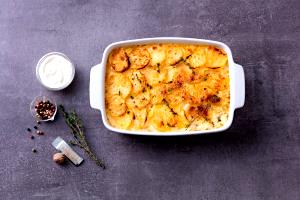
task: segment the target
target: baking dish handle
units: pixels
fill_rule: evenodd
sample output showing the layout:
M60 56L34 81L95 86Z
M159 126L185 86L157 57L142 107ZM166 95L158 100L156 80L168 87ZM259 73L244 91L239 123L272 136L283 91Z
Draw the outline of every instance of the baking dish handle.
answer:
M244 106L245 100L245 77L243 67L240 65L235 63L234 66L233 74L234 78L234 92L235 90L234 107L236 108L240 108Z
M103 107L103 101L102 97L103 89L103 83L102 76L103 78L102 69L102 64L98 64L98 65L92 67L90 73L90 82L89 89L90 101L90 105L92 108L97 109L101 111Z

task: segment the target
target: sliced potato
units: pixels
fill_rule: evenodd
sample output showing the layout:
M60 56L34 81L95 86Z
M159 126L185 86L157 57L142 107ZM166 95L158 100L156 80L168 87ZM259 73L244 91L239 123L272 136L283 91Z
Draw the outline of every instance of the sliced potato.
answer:
M187 107L184 109L185 113L184 113L187 120L192 121L196 120L197 119L203 117L201 118L206 118L208 116L209 108L211 108L207 105L197 105L195 106L191 106Z
M150 102L150 92L146 90L146 91L140 93L136 95L131 95L131 96L127 98L126 103L129 108L139 108L139 109L143 108L149 104Z
M107 97L107 108L109 113L113 116L120 116L126 112L127 108L125 101L121 96L117 95L115 95Z
M197 45L185 45L185 49L184 47L185 51L185 56L184 54L185 58L186 58L190 56L195 50L197 47Z
M206 84L199 82L201 83L188 84L184 84L183 88L184 86L185 96L186 94L185 98L187 101L188 102L194 104L200 104L207 99L207 97L214 91L209 87L207 86L210 86Z
M140 69L146 66L150 61L150 55L147 49L142 47L137 47L131 51L129 55L130 67L134 69Z
M131 126L133 119L133 112L129 110L123 115L121 116L112 116L108 114L107 117L109 122L113 127L123 129L127 129Z
M133 88L132 92L134 93L138 93L142 91L144 88L145 90L146 84L146 79L144 75L139 71L136 70L131 73L130 72L129 79L132 84Z
M133 129L143 129L144 127L147 116L147 109L145 108L140 109L136 108L134 108L132 109L134 114L133 123Z
M214 47L209 47L207 50L206 57L207 61L206 66L212 68L225 67L227 64L228 60L227 55L220 50Z
M158 45L151 45L148 49L149 52L151 57L151 63L150 63L152 66L156 66L161 65L163 61L164 61L166 56L165 49Z
M146 79L148 84L152 86L162 83L163 83L166 78L166 73L168 72L164 71L158 71L152 68L148 67L141 70L141 71L144 75Z
M184 52L182 48L180 47L174 46L170 46L172 47L169 47L167 51L167 55L166 60L167 64L171 65L175 65L176 64L180 61L183 60Z
M167 92L165 99L168 103L168 104L175 105L181 104L184 100L185 96L185 92L179 89L175 89L171 90L169 89Z
M151 103L154 104L158 104L162 103L163 99L165 98L167 89L166 88L164 85L160 85L153 87L150 91L151 99Z
M123 98L125 99L130 93L132 89L132 87L131 83L127 77L123 74L119 73L113 73L106 77L106 90L108 95L119 95Z
M195 51L186 61L192 68L197 68L205 65L206 63L206 47L198 47Z
M192 69L188 68L190 67L183 63L180 64L176 65L176 67L172 67L172 68L168 70L167 79L167 83L174 82L179 79L183 79L184 80L179 80L185 82L190 80L193 73Z
M122 72L129 68L129 62L128 57L125 52L123 48L119 48L114 50L113 50L110 56L109 61L110 66L116 71L118 72Z
M178 120L177 118L168 106L164 104L157 104L159 105L154 105L150 110L147 117L147 122L154 126L154 128L160 131L169 131L171 128L176 126Z
M171 68L168 72L166 82L169 83L173 81L175 81L176 77L180 74L179 70L175 67Z
M184 60L192 54L195 48L195 46L193 45L187 45L189 46L185 48L183 45L170 45L167 50L166 63L169 65L175 65L179 63L180 61Z
M177 104L169 104L169 107L174 111L172 112L176 113L176 116L178 120L177 121L176 127L179 128L185 128L191 123L186 119L185 115L184 106L185 108L185 103L181 102L183 103Z

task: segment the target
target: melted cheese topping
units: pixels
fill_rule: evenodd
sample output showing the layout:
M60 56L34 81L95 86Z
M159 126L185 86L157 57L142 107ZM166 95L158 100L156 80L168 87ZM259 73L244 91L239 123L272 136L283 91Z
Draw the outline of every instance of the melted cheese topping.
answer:
M218 128L224 125L228 118L230 95L228 61L226 53L220 49L212 46L173 44L150 44L125 47L115 49L110 53L106 70L105 93L106 110L109 123L116 128L130 130L134 130L159 131L163 132L170 131L181 131L208 130Z

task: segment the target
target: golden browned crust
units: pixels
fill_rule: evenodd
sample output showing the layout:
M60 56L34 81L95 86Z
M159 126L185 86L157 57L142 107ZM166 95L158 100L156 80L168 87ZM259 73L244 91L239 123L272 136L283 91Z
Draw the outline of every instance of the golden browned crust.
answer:
M150 55L147 49L145 48L134 48L129 54L130 67L133 69L140 69L146 66L150 61Z
M148 45L139 45L115 49L109 56L109 65L107 65L105 87L105 96L107 117L111 125L117 128L132 130L163 131L207 130L217 128L223 126L228 117L230 96L229 89L229 77L227 56L225 52L215 47L209 46L174 44L150 44ZM128 55L128 66L120 59L121 55ZM114 66L112 63L119 64Z
M120 49L115 49L113 50L109 59L109 63L113 69L117 72L122 72L128 69L129 67L129 62L128 57L125 52L123 48L118 48Z

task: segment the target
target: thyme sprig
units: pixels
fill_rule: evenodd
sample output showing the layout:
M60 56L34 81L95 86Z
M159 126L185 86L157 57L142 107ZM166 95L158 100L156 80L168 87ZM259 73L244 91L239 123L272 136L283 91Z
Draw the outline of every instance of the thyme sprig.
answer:
M73 145L75 145L83 149L85 152L96 164L104 169L105 169L105 165L104 162L95 155L89 146L85 136L84 129L81 119L80 119L75 111L68 112L64 109L63 105L59 105L59 107L62 113L63 113L64 119L66 123L71 130L71 132L73 136L73 140L72 140L69 142Z

